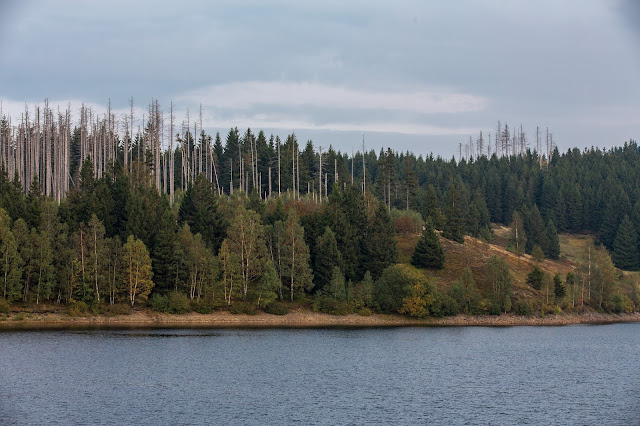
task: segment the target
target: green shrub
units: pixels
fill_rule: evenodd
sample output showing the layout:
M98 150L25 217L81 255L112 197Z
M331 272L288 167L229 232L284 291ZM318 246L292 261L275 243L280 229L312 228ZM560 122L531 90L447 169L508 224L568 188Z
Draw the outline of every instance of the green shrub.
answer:
M85 302L81 301L75 301L70 304L68 308L68 312L69 316L75 317L80 316L84 316L88 315L89 311L89 307L88 306Z
M21 321L25 320L26 316L24 313L19 313L12 317L13 322L14 321Z
M131 309L130 305L124 304L115 304L113 305L107 305L105 309L105 315L109 316L124 315L130 315L131 313Z
M157 293L154 293L148 300L147 305L155 311L162 312L168 312L168 296Z
M529 301L525 300L520 300L515 302L513 306L513 310L516 315L528 316L532 316L533 314L533 309Z
M0 321L6 321L8 317L7 314L2 313L4 314L0 314Z
M10 306L7 300L3 298L0 298L0 314L8 314L10 311Z
M604 304L605 311L609 313L614 313L618 314L625 313L632 313L634 309L634 305L631 299L627 296L619 293L614 293L616 294L611 295L608 299Z
M214 308L212 303L211 302L202 300L198 301L194 300L191 304L191 306L192 310L198 313L203 314L210 314L213 310Z
M167 312L175 314L182 314L187 313L191 311L191 304L189 298L185 294L178 292L173 292L168 295Z
M542 313L544 313L544 315L555 314L559 314L562 312L560 308L556 305L543 305L541 309Z
M252 302L235 302L230 308L230 312L233 314L238 314L257 315L257 305Z
M454 299L450 296L446 294L437 294L436 304L438 305L437 310L434 310L433 315L436 316L454 316L459 314L460 310L459 306Z
M344 301L336 300L328 296L324 295L319 295L315 300L313 304L313 310L317 312L321 312L333 315L346 315L352 312L352 309L350 304Z
M288 314L289 310L287 306L283 303L281 302L275 301L270 303L265 307L265 311L270 314L275 315L284 315Z
M366 307L364 307L357 310L357 314L361 316L368 316L372 315L372 311L368 308Z

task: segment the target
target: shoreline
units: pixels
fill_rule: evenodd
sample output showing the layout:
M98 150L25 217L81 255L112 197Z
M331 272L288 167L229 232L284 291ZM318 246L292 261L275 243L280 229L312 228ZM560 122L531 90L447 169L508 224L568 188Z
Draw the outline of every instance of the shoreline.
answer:
M584 324L607 324L627 322L640 322L640 313L622 314L604 314L596 313L548 315L544 317L530 317L507 314L496 316L476 316L460 315L452 317L417 319L398 315L374 314L367 316L352 314L341 316L332 315L305 310L297 310L284 315L273 315L262 312L255 315L235 314L223 311L206 314L191 313L178 315L159 313L147 310L134 312L128 315L72 317L59 313L30 314L20 321L10 318L0 322L0 331L25 330L97 329L120 328L342 328L395 327L409 327L434 326L439 327L462 326L557 326Z

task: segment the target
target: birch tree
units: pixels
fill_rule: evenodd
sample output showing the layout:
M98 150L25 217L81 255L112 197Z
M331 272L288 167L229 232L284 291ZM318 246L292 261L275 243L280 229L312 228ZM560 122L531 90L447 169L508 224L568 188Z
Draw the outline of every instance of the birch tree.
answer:
M237 254L237 259L240 264L240 268L242 291L242 297L245 301L251 286L256 284L262 277L265 271L265 264L268 259L268 255L264 239L264 230L259 216L254 210L246 210L243 206L239 206L235 211L234 219L231 224L228 231L228 235L226 240L230 251Z
M313 286L311 269L309 263L310 258L309 249L304 240L304 230L300 224L296 211L293 208L289 210L287 220L284 225L284 243L281 261L282 263L282 278L287 280L289 285L291 302L293 301L295 291L311 290Z
M20 280L22 272L22 259L17 249L16 241L10 227L10 219L5 210L0 208L0 273L2 277L2 290L3 298L10 301L17 300L20 296Z
M145 301L153 288L151 261L149 254L143 242L132 235L130 235L123 247L123 261L125 269L122 279L123 288L123 292L127 294L128 300L133 308L136 301Z

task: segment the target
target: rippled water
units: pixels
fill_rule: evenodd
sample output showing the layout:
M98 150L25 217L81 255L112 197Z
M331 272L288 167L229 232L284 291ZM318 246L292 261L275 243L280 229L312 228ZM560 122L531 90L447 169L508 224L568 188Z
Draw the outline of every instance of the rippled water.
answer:
M472 327L353 329L238 329L218 330L190 329L0 332L0 424L378 424L640 424L640 323L592 326L490 328Z

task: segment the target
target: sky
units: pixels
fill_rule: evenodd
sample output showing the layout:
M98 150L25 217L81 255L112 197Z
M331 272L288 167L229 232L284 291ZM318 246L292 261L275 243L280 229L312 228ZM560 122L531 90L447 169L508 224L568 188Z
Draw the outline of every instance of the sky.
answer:
M533 148L536 127L549 128L559 149L619 146L630 139L640 140L640 2L625 0L457 1L453 2L412 0L296 1L216 1L112 0L105 2L86 0L0 0L0 97L4 113L18 118L26 106L31 110L46 99L64 109L69 103L77 113L82 102L103 113L109 99L119 115L128 111L129 98L134 97L138 125L151 99L157 99L166 114L173 101L177 121L185 120L187 107L193 120L202 104L204 130L221 133L223 140L230 126L284 136L294 131L299 141L349 152L361 150L363 137L367 150L384 148L457 158L459 144L477 139L480 131L494 135L498 120L515 128L522 125Z

